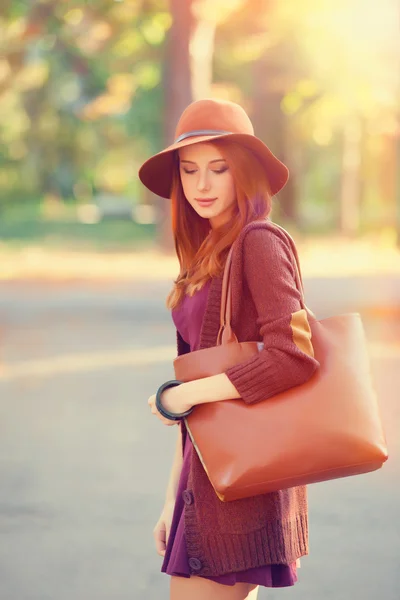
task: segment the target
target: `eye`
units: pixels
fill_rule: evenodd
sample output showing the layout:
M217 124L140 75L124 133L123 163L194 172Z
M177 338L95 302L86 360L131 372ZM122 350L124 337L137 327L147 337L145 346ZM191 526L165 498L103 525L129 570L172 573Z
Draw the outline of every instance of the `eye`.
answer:
M217 170L212 171L217 174L221 174L227 171L228 169L228 167L224 167L224 168Z
M196 172L196 170L189 170L185 168L183 168L184 173L188 174L192 174Z

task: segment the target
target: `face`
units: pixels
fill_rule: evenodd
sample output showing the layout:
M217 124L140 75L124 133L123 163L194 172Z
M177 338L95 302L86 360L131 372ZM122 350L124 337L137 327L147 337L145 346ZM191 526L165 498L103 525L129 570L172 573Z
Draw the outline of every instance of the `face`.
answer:
M212 228L220 227L229 221L236 203L236 194L233 176L227 163L217 146L210 143L203 142L179 149L180 167L180 175L184 193L187 200L194 209L202 218L209 219Z

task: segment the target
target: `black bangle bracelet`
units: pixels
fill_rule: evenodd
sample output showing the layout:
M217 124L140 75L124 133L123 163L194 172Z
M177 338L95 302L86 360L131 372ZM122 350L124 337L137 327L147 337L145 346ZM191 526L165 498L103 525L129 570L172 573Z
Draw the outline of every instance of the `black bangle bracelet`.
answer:
M176 380L171 380L161 385L157 391L156 396L156 405L157 409L161 415L165 418L170 420L177 421L181 420L189 415L193 411L193 407L187 411L183 413L174 413L169 411L162 406L161 400L161 396L164 391L169 388L177 386L182 384L183 382Z

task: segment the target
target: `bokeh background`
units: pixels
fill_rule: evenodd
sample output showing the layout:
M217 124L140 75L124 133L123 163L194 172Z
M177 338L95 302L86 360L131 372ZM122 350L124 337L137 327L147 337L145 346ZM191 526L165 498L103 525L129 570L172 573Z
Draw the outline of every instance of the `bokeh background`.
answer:
M371 367L389 445L390 459L380 472L310 487L311 556L305 559L294 590L260 591L260 598L335 599L398 600L400 584L399 370L400 364L400 0L391 0L70 0L2 0L0 11L0 489L0 600L167 598L168 580L159 573L160 561L153 548L152 531L161 510L175 441L175 429L162 427L148 412L147 399L172 373L176 336L164 301L178 270L171 237L168 201L153 196L138 182L137 169L146 158L172 142L178 117L190 101L209 96L237 101L248 111L257 133L290 168L290 182L275 199L272 218L288 229L298 244L308 304L320 318L352 310L362 313L371 360Z

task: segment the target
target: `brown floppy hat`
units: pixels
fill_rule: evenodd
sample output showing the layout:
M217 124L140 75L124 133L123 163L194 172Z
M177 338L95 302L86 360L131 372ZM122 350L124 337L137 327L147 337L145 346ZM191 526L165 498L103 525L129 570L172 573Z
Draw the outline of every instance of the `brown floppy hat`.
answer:
M256 154L265 168L273 195L283 188L289 178L289 172L287 168L254 133L253 125L243 108L238 104L228 101L213 99L203 99L191 103L184 111L181 116L176 129L174 143L145 161L139 170L139 178L146 187L155 194L165 198L170 198L172 183L174 151L186 146L201 142L224 138L240 143Z

